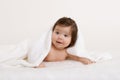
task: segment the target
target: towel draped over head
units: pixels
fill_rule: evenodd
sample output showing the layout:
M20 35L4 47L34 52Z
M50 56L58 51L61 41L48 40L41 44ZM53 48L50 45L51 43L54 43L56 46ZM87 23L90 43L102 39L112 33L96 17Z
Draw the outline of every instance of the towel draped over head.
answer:
M6 64L13 65L17 65L15 66L19 65L29 67L35 67L39 65L41 63L42 63L45 58L48 54L51 48L51 43L52 29L50 29L52 28L48 29L48 31L44 32L43 35L40 36L39 40L38 40L35 42L33 43L35 44L29 45L30 44L26 41L24 41L16 46L13 50L8 52L5 54L0 56L1 57L0 59L0 63L5 62ZM98 55L96 56L92 54L92 57L90 53L89 54L85 48L84 41L84 40L79 28L78 29L78 33L77 40L74 46L67 49L67 52L70 54L81 57L85 57L95 61L110 59L111 59L111 56L109 54L105 55ZM25 60L23 59L23 57L27 57L29 59Z

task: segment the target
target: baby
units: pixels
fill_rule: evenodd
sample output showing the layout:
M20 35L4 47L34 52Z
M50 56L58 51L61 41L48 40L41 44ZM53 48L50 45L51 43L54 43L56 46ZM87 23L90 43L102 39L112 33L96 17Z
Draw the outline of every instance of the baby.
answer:
M52 31L52 43L51 48L48 54L44 60L45 61L49 61L47 62L54 61L62 61L68 59L70 59L78 61L83 63L84 64L90 64L95 62L93 61L92 61L89 59L88 58L75 56L67 53L66 49L70 47L74 46L77 39L77 33L78 31L77 26L74 20L70 18L64 17L60 18L54 25ZM41 64L37 67L44 67L44 64Z

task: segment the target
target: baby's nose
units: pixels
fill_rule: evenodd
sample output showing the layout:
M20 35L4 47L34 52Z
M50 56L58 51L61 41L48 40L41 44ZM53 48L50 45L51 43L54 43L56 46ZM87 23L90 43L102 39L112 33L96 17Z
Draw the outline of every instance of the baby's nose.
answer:
M60 40L61 39L64 37L61 33L59 36Z

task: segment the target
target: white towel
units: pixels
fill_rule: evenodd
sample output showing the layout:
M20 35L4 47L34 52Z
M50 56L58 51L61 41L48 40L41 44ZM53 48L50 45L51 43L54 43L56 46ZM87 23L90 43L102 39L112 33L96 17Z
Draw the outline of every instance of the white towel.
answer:
M10 65L19 66L34 67L39 65L45 58L48 54L50 50L51 46L51 39L52 33L52 29L51 27L48 31L44 32L42 36L40 36L39 40L37 40L34 44L30 45L28 41L24 41L16 46L13 50L12 48L12 51L8 51L8 52L1 55L0 53L0 64L6 64ZM100 55L96 55L95 53L93 54L92 52L92 55L90 51L90 53L86 51L88 50L86 50L84 44L84 40L79 28L78 29L78 38L76 44L72 47L67 49L67 52L70 54L75 55L81 57L85 57L97 62L98 61L107 60L112 58L112 56L111 55L107 53L107 54ZM29 60L24 60L25 57L29 58L27 59Z
M28 55L28 61L33 64L38 65L41 63L48 54L50 50L51 46L51 39L52 33L52 29L49 29L47 32L43 33L42 37L40 37L40 39L32 46L31 50ZM78 38L75 45L72 47L67 49L67 52L70 54L81 57L85 57L97 62L100 61L111 59L112 57L109 53L105 53L101 55L96 54L94 53L93 55L93 52L87 52L87 51L84 44L84 40L79 28L78 29Z

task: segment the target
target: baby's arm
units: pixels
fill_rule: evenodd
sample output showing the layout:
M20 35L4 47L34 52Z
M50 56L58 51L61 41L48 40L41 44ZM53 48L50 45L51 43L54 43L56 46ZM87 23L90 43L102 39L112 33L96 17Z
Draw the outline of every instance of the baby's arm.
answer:
M84 57L80 57L69 54L68 55L68 59L70 59L82 62L84 64L91 64L96 62Z

